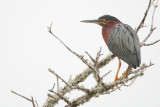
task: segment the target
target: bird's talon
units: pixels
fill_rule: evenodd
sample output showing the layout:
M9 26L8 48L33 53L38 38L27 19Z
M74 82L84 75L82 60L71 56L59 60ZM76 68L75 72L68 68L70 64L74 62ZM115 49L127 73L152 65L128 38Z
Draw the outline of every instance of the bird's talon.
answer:
M125 75L126 77L127 78L128 78L128 74L125 72L121 75Z
M119 88L116 84L117 89L121 90L120 89L120 86Z
M115 80L114 81L120 80L119 81L124 80L121 78L115 78Z
M120 81L124 79L116 77L114 81L115 83L118 79ZM119 88L116 84L117 89L121 90L120 89L120 86Z

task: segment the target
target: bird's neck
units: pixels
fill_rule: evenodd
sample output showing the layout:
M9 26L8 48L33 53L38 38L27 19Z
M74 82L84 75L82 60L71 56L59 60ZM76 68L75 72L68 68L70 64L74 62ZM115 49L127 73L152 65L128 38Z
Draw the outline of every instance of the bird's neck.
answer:
M114 28L116 24L120 23L122 22L115 21L111 21L109 22L102 27L102 35L104 40L106 44L107 46L108 44L108 40L111 32Z

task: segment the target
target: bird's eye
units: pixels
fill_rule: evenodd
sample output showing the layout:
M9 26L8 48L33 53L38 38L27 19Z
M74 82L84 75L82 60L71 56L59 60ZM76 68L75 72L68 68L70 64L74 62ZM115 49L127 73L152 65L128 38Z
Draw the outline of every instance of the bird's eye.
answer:
M99 21L105 22L107 20L103 19L99 19Z

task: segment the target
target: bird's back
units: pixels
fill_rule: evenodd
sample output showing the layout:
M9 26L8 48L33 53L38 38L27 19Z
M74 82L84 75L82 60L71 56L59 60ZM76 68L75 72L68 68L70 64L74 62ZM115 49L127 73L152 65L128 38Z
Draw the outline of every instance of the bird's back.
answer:
M108 47L111 52L118 57L127 63L133 68L139 67L140 63L141 63L141 59L140 46L139 39L136 33L129 25L121 23L117 24L116 24L113 29L109 35L108 42Z

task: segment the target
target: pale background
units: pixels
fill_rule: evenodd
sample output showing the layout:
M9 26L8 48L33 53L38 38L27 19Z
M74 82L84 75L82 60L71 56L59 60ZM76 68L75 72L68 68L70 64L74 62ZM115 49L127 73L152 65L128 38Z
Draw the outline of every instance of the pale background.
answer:
M67 81L70 75L74 76L82 72L87 67L80 60L69 52L53 37L48 33L47 28L53 21L53 32L59 37L72 49L80 54L85 54L86 50L93 56L95 56L101 45L102 48L103 57L109 53L108 49L103 40L101 34L101 27L97 25L81 23L80 20L91 19L95 19L105 14L109 14L115 16L123 22L128 24L134 28L136 28L144 15L144 12L148 4L148 0L0 0L0 77L0 107L32 107L31 103L9 92L13 90L28 97L33 96L38 101L40 106L43 105L47 97L48 89L51 89L56 80L54 76L46 70L50 67L54 70ZM146 70L145 75L142 77L137 79L133 85L129 87L125 87L121 88L121 91L117 91L109 95L100 96L99 98L94 98L89 102L81 106L84 107L95 107L99 106L104 107L129 107L160 107L160 59L159 55L160 53L160 43L150 47L142 47L142 63L144 62L148 64L151 60L155 65ZM118 61L116 57L107 68L101 69L101 73L104 73L112 69L112 72L105 81L113 81L118 67ZM160 8L158 8L156 12L155 21L154 21L157 28L148 42L151 42L160 38L160 23L159 18ZM145 28L138 34L141 41L148 33L148 28ZM86 87L90 87L94 85L94 81L91 76L85 83ZM126 69L127 65L123 64L121 69L121 73ZM147 25L150 25L151 16L147 20ZM73 96L74 98L80 94L76 92ZM62 107L66 104L62 103L57 107ZM60 86L64 86L62 82ZM66 95L70 96L72 95L68 94ZM88 58L86 54L86 58Z

